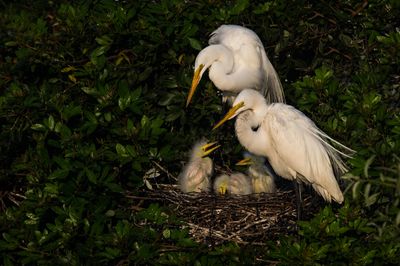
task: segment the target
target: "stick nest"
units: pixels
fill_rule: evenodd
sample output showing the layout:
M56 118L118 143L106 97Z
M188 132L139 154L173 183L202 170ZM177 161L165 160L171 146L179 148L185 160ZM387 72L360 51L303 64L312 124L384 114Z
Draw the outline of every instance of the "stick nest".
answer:
M190 234L195 241L208 244L215 245L227 242L235 242L239 244L265 245L266 241L273 240L277 240L279 236L284 235L292 234L296 232L296 223L297 219L296 204L296 198L294 190L279 190L275 193L265 193L240 196L239 195L223 196L205 192L199 193L184 193L179 190L178 186L169 184L163 185L158 184L157 189L149 190L143 190L137 195L128 192L126 196L136 203L131 209L139 210L141 205L146 205L153 202L158 202L169 207L175 215L184 221L182 228L188 228ZM310 195L303 195L303 220L304 214L309 216L317 210L312 202Z

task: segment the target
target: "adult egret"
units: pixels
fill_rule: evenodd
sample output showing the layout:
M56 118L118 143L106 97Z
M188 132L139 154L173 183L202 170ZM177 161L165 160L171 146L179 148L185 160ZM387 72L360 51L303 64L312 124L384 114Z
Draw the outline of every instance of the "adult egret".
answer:
M251 180L252 187L253 193L272 193L276 192L276 187L272 172L265 166L266 160L264 157L256 156L252 154L246 152L244 155L245 158L237 163L235 165L249 165L248 170L247 168L247 173Z
M179 187L184 193L193 192L209 191L211 186L210 178L212 175L214 170L213 166L213 162L211 158L207 157L210 153L217 149L220 145L215 146L216 142L208 143L204 140L203 140L196 143L192 148L190 158L188 163L184 167L178 178Z
M195 69L191 87L186 104L188 106L199 83L205 71L209 68L209 77L216 87L223 92L223 101L229 101L231 105L234 99L240 91L246 88L251 88L260 91L265 97L268 102L284 102L284 95L281 83L277 73L268 58L263 45L261 41L254 31L244 27L236 25L222 25L212 33L209 42L209 46L200 51L195 61Z
M235 195L244 195L251 194L252 192L252 187L250 179L245 175L241 173L237 172L236 173L232 173L231 175L224 174L219 176L215 179L213 187L214 187L214 192L218 194L222 194L223 195L227 193Z
M342 204L344 198L335 177L335 173L339 175L348 170L339 155L351 157L335 148L328 142L330 141L338 145L346 152L354 151L334 140L322 131L307 117L300 111L289 105L279 103L267 104L262 94L254 90L246 89L241 92L235 100L233 106L226 115L214 128L220 127L227 120L237 116L235 127L236 134L240 142L247 150L256 155L267 157L272 167L279 176L288 179L309 184L328 202L335 201Z

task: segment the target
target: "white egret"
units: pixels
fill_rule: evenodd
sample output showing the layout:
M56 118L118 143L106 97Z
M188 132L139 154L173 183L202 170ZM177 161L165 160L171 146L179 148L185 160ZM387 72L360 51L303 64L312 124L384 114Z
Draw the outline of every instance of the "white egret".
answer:
M231 175L224 174L219 176L215 179L213 187L214 187L214 191L215 193L224 195L225 193L236 195L244 195L251 194L252 192L252 188L250 179L245 175L241 173L237 172L236 173L232 173Z
M265 165L266 161L264 157L254 155L246 152L244 155L245 158L237 163L235 165L249 165L248 170L247 168L247 173L251 180L252 187L253 193L272 193L276 192L276 187L273 175Z
M246 89L241 92L235 100L233 106L226 115L214 128L220 127L227 120L237 116L235 127L236 134L240 142L247 150L256 155L267 157L276 174L287 179L309 184L328 202L335 201L342 204L344 198L335 177L335 173L339 175L348 170L339 155L351 157L333 147L329 142L330 141L349 153L354 151L334 140L322 131L307 117L300 111L289 105L280 103L268 104L260 93L254 90Z
M213 166L213 162L211 158L207 157L210 153L217 149L220 145L215 146L216 142L208 143L204 140L203 140L196 143L193 147L191 151L189 162L185 165L182 171L178 177L178 181L180 189L185 193L192 192L210 191L211 185L210 179L212 175L214 170Z
M239 92L246 88L250 88L260 91L265 97L268 102L284 102L284 95L281 83L277 73L268 58L263 45L261 41L254 31L244 27L236 25L222 25L212 33L209 42L209 46L200 51L195 61L195 69L191 87L186 104L188 106L197 87L205 71L209 68L209 77L216 87L223 92L223 102L228 100L231 104Z

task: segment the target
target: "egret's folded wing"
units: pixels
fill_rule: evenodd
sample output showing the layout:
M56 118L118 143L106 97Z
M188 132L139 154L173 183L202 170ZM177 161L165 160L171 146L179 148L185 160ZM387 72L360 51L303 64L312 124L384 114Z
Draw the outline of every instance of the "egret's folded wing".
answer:
M296 177L307 183L313 184L313 187L325 198L328 192L336 201L340 202L344 199L334 175L330 157L323 141L315 135L309 127L316 127L304 114L289 106L280 104L273 105L265 119L265 125L270 134L272 145L278 155L285 165L290 166L291 170L297 173ZM317 188L321 188L320 192Z

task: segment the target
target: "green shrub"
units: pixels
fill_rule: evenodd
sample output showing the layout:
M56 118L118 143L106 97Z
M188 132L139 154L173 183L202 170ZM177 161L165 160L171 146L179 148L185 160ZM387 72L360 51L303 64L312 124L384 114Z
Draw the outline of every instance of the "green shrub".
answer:
M243 264L249 263L314 264L350 264L395 263L398 256L400 180L399 58L400 54L399 7L397 1L344 1L337 3L302 1L161 1L103 1L16 1L12 3L1 3L0 29L0 208L0 249L3 265L36 264ZM195 243L186 231L180 229L181 223L166 206L155 205L145 206L140 211L132 212L128 207L133 203L123 196L126 190L135 192L149 183L148 179L160 183L176 182L168 175L162 174L160 166L177 176L187 151L194 141L205 136L219 140L225 147L218 155L228 164L241 150L233 134L210 133L211 126L221 117L223 108L217 91L206 77L189 109L184 107L191 80L195 56L207 43L208 35L223 23L246 25L258 33L283 82L288 102L304 112L331 136L358 151L349 162L350 172L345 176L346 204L338 208L327 207L312 219L301 223L298 236L282 237L280 244L270 243L265 248L242 247L232 243L213 247Z

